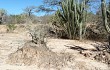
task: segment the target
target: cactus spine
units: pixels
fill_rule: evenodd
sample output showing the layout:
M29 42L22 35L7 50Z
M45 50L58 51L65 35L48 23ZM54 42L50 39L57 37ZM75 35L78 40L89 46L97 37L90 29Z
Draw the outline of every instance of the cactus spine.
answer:
M85 5L85 0L84 0L81 2L78 0L64 0L61 4L61 9L60 9L56 12L56 16L57 16L60 22L60 25L64 28L65 32L68 36L70 39L74 39L79 38L81 40L84 36L85 32L83 31L85 31L85 27L86 13L85 7L86 3Z

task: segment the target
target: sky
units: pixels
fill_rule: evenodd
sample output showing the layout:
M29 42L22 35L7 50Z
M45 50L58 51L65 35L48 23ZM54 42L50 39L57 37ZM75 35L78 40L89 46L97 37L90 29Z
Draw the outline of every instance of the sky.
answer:
M16 14L14 15L18 14L23 13L23 9L24 9L28 6L37 6L42 5L43 1L42 3L42 0L0 0L0 9L4 9L8 11L6 12L9 14ZM40 15L38 16L44 15L44 13L39 13L36 15Z
M24 9L29 6L38 6L43 4L43 0L0 0L0 9L4 9L7 10L8 15L9 14L16 14L14 15L18 14L23 13L23 9ZM93 6L91 9L93 13L96 13L96 9L95 8L97 7L98 9L97 5L99 4L100 6L100 2L99 2L95 4L92 4ZM37 16L41 16L46 14L42 12L43 13L36 13ZM106 0L108 1L110 0ZM99 0L99 1L100 1L101 0ZM96 5L96 6L95 6L95 5Z

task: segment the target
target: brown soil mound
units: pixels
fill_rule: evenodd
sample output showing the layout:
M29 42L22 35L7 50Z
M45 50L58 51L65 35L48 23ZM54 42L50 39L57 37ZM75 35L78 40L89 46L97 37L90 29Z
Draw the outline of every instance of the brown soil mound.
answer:
M33 60L34 59L36 54L37 54L37 51L33 48L35 47L26 46L22 48L17 50L16 52L9 55L9 59L11 59L7 62L14 64L17 63L21 64L20 63L22 64L23 63L27 65L31 64L33 62L29 60Z
M22 48L17 50L16 52L9 55L9 60L8 58L7 63L12 64L23 65L21 64L26 65L37 65L39 67L45 67L45 68L47 67L52 68L50 67L55 68L60 68L58 67L62 68L65 64L66 65L65 61L63 61L67 58L62 56L61 56L57 54L46 49L43 49L45 48L41 46L39 47L38 45L32 44L34 45L27 43L29 44L24 44L26 45Z
M17 50L16 52L9 55L9 59L7 61L8 64L12 64L23 65L36 65L37 67L44 68L43 70L108 70L107 66L102 63L99 63L89 59L83 58L82 58L83 56L80 58L69 53L58 53L60 54L51 51L47 49L45 49L45 47L41 45L40 46L32 43L26 43L23 48Z

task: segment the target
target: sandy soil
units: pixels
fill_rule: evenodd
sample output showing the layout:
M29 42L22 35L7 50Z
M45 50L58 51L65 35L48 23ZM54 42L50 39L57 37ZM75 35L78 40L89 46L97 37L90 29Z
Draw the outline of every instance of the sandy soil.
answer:
M81 70L85 70L85 67L88 67L86 66L91 67L87 69L94 70L96 70L94 69L92 69L92 67L96 67L96 69L97 70L110 70L106 64L98 62L94 60L92 60L88 58L83 57L82 55L78 54L80 52L69 48L72 46L72 47L77 46L79 46L85 49L94 49L96 48L92 45L97 43L92 41L83 41L71 40L55 39L47 39L47 44L48 48L54 52L59 53L70 53L74 55L75 56L74 60L76 61L72 64L74 65L75 63L76 68L74 69ZM26 33L28 32L16 33L7 33L3 32L3 30L1 30L2 32L0 34L0 70L48 70L44 68L38 68L36 65L28 66L21 64L23 65L11 65L6 63L6 59L7 60L9 55L12 53L16 52L19 48L22 48L27 41L31 40L32 39L28 36L30 35ZM66 67L64 68L60 69L62 70L73 70L73 69ZM47 69L50 70L55 70L53 69ZM98 43L99 43L101 42L96 42ZM72 65L71 63L70 65ZM80 68L77 68L78 67Z

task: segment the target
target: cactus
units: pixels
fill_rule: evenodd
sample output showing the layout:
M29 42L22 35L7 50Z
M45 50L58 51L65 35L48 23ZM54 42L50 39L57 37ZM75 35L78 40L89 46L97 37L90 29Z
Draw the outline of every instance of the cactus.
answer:
M105 0L101 0L101 5L102 13L102 17L104 22L104 26L108 34L110 33L110 28L108 22L109 24L108 20L108 17L106 16L110 16L110 12L109 8L106 7L106 3Z
M108 7L106 5L106 1L105 0L101 0L101 5L102 13L102 17L104 22L104 26L106 31L108 35L109 47L110 49L110 1Z
M56 12L57 19L59 19L60 25L62 27L69 38L70 39L74 39L79 38L81 40L84 36L86 29L85 31L86 27L85 29L86 14L85 5L86 5L85 0L84 0L81 2L78 0L64 0L61 4L61 8L57 10L59 11Z

